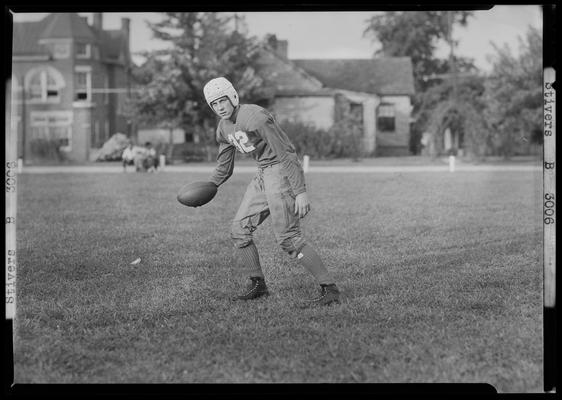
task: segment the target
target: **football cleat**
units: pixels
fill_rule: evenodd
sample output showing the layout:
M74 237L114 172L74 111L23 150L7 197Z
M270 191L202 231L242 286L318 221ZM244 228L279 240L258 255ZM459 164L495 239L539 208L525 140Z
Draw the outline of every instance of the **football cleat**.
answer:
M269 294L264 278L260 277L251 277L250 281L245 290L241 295L236 296L233 300L250 300L258 298L265 295Z
M321 285L321 289L319 297L312 299L306 301L310 305L326 305L334 303L340 303L340 292L336 285L337 284L330 284L326 285Z

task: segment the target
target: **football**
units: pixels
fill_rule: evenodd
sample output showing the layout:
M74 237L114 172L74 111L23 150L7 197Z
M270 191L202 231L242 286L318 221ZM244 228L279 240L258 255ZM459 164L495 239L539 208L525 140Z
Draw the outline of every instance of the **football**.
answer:
M191 207L196 207L204 205L213 199L217 192L217 187L214 183L207 181L199 181L187 184L180 189L177 196L177 200L183 205Z

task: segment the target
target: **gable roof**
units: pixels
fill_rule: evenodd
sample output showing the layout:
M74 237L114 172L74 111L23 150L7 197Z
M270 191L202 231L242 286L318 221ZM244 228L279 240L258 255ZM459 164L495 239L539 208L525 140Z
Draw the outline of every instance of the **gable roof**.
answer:
M50 14L41 20L30 22L13 22L13 54L16 55L22 54L43 55L47 55L48 51L44 46L39 44L39 42L42 33L51 20L54 18L54 14Z
M318 96L331 95L332 91L328 89L317 79L290 61L278 55L265 45L260 50L260 56L258 60L260 67L260 72L268 81L272 82L275 88L276 95L295 96L308 96L313 95Z
M325 86L340 89L384 95L414 95L414 89L413 69L410 57L387 57L375 59L303 59L291 60L295 65L303 69L322 82Z
M46 46L41 43L41 39L56 39L69 38L82 40L92 43L98 43L102 60L113 61L118 61L121 54L128 58L127 49L127 34L121 30L101 30L89 25L86 20L75 13L51 13L41 20L30 22L15 22L13 25L13 55L48 55L50 54Z
M40 37L43 39L57 39L64 38L85 39L90 41L94 41L97 39L90 28L86 20L75 13L53 13Z

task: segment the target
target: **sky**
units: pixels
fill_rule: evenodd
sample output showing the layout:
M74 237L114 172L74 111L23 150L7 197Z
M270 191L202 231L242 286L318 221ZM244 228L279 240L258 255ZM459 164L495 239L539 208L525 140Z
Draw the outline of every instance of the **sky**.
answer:
M261 38L269 33L274 34L280 39L288 40L288 55L290 59L363 58L371 58L379 46L370 38L363 35L366 25L366 20L376 13L371 11L365 12L250 12L238 13L245 16L249 34ZM491 65L488 56L494 53L492 42L500 46L507 44L516 55L519 47L518 38L524 38L529 25L542 29L542 11L539 5L504 5L494 7L490 10L476 11L466 27L456 26L453 35L459 43L456 50L458 55L474 59L475 65L483 71L490 71ZM155 22L161 18L159 13L103 13L103 29L119 29L122 17L131 18L131 49L134 61L138 63L143 59L133 54L140 51L165 48L167 44L154 40L146 21ZM14 13L14 22L37 20L43 18L47 13ZM438 47L437 56L445 58L448 53L448 47L443 43ZM91 19L91 13L80 13L80 15L87 16Z

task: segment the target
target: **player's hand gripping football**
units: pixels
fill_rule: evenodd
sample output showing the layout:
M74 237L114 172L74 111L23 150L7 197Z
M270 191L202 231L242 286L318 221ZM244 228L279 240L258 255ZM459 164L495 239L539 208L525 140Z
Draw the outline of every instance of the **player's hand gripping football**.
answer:
M303 218L309 212L311 208L306 191L302 193L298 194L295 199L295 209L294 211L295 215L299 214L299 218Z

